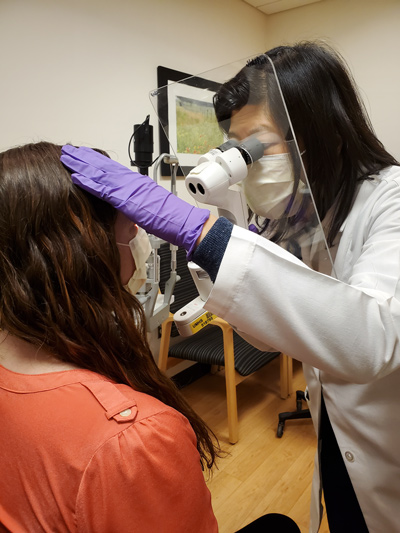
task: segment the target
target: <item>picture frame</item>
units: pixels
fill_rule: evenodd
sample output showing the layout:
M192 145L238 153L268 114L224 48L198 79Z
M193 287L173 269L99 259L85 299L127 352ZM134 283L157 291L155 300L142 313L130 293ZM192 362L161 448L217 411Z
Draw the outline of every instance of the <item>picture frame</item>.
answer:
M185 176L197 165L200 155L223 142L223 135L221 131L219 138L216 132L219 128L213 110L212 99L221 84L213 81L158 65L157 70L157 85L159 90L157 98L157 111L160 122L159 135L160 153L169 153L174 154L178 157L179 163L178 176ZM182 118L178 118L189 114L189 109L202 114L207 113L207 120L211 120L211 127L207 130L198 135L199 142L195 144L196 134L190 127L182 125ZM161 172L163 176L171 175L170 165L161 162ZM192 140L184 140L188 133L191 133Z

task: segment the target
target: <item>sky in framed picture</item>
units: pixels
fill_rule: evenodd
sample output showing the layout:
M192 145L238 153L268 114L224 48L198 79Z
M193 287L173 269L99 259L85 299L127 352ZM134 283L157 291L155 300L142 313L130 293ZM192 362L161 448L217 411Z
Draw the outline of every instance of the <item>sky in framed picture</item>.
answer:
M178 158L181 171L177 175L186 175L198 162L199 157L211 149L223 143L224 138L216 120L212 102L213 96L221 84L196 76L191 76L185 73L159 66L157 70L158 85L157 98L157 111L162 128L160 128L160 153L174 153ZM163 164L161 168L163 175L170 175L169 165Z

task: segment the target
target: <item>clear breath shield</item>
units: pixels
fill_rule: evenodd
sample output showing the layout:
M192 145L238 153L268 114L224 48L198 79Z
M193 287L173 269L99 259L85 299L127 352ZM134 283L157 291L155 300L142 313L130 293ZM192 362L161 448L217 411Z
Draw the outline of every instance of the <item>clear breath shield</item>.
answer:
M248 228L275 242L316 270L334 275L333 264L320 218L317 212L308 179L302 153L290 120L274 67L268 56L263 56L266 62L248 65L246 59L158 88L150 93L151 101L169 145L169 151L177 157L187 190L199 207L215 206L220 215L243 227Z

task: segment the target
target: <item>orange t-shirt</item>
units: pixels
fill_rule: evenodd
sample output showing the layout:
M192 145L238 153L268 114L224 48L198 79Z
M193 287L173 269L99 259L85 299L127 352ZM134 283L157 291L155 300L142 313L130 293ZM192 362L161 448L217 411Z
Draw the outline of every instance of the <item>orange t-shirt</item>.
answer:
M129 532L142 533L210 533L219 531L212 509L210 494L204 480L194 432L184 416L151 396L136 391L125 385L117 384L102 376L86 370L74 370L36 375L15 374L0 365L0 531L5 528L14 533L56 532L119 533Z

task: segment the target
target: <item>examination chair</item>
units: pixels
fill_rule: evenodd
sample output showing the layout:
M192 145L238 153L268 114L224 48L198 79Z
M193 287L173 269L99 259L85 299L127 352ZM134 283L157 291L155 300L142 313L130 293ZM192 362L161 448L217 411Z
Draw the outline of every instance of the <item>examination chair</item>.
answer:
M174 292L174 301L171 305L169 318L165 320L161 327L161 334L158 367L165 372L168 366L168 358L189 360L219 368L224 367L226 389L229 442L235 444L239 438L236 386L248 376L264 366L276 357L280 356L280 395L284 400L288 397L292 389L291 359L279 352L263 352L255 348L239 336L226 321L218 317L197 333L189 337L180 337L178 341L170 345L170 339L180 335L173 321L173 314L198 296L198 292L187 265L186 252L183 248L177 251L177 271L181 279L176 284ZM160 289L162 293L166 282L169 277L171 254L168 244L162 244L159 250L160 260Z

